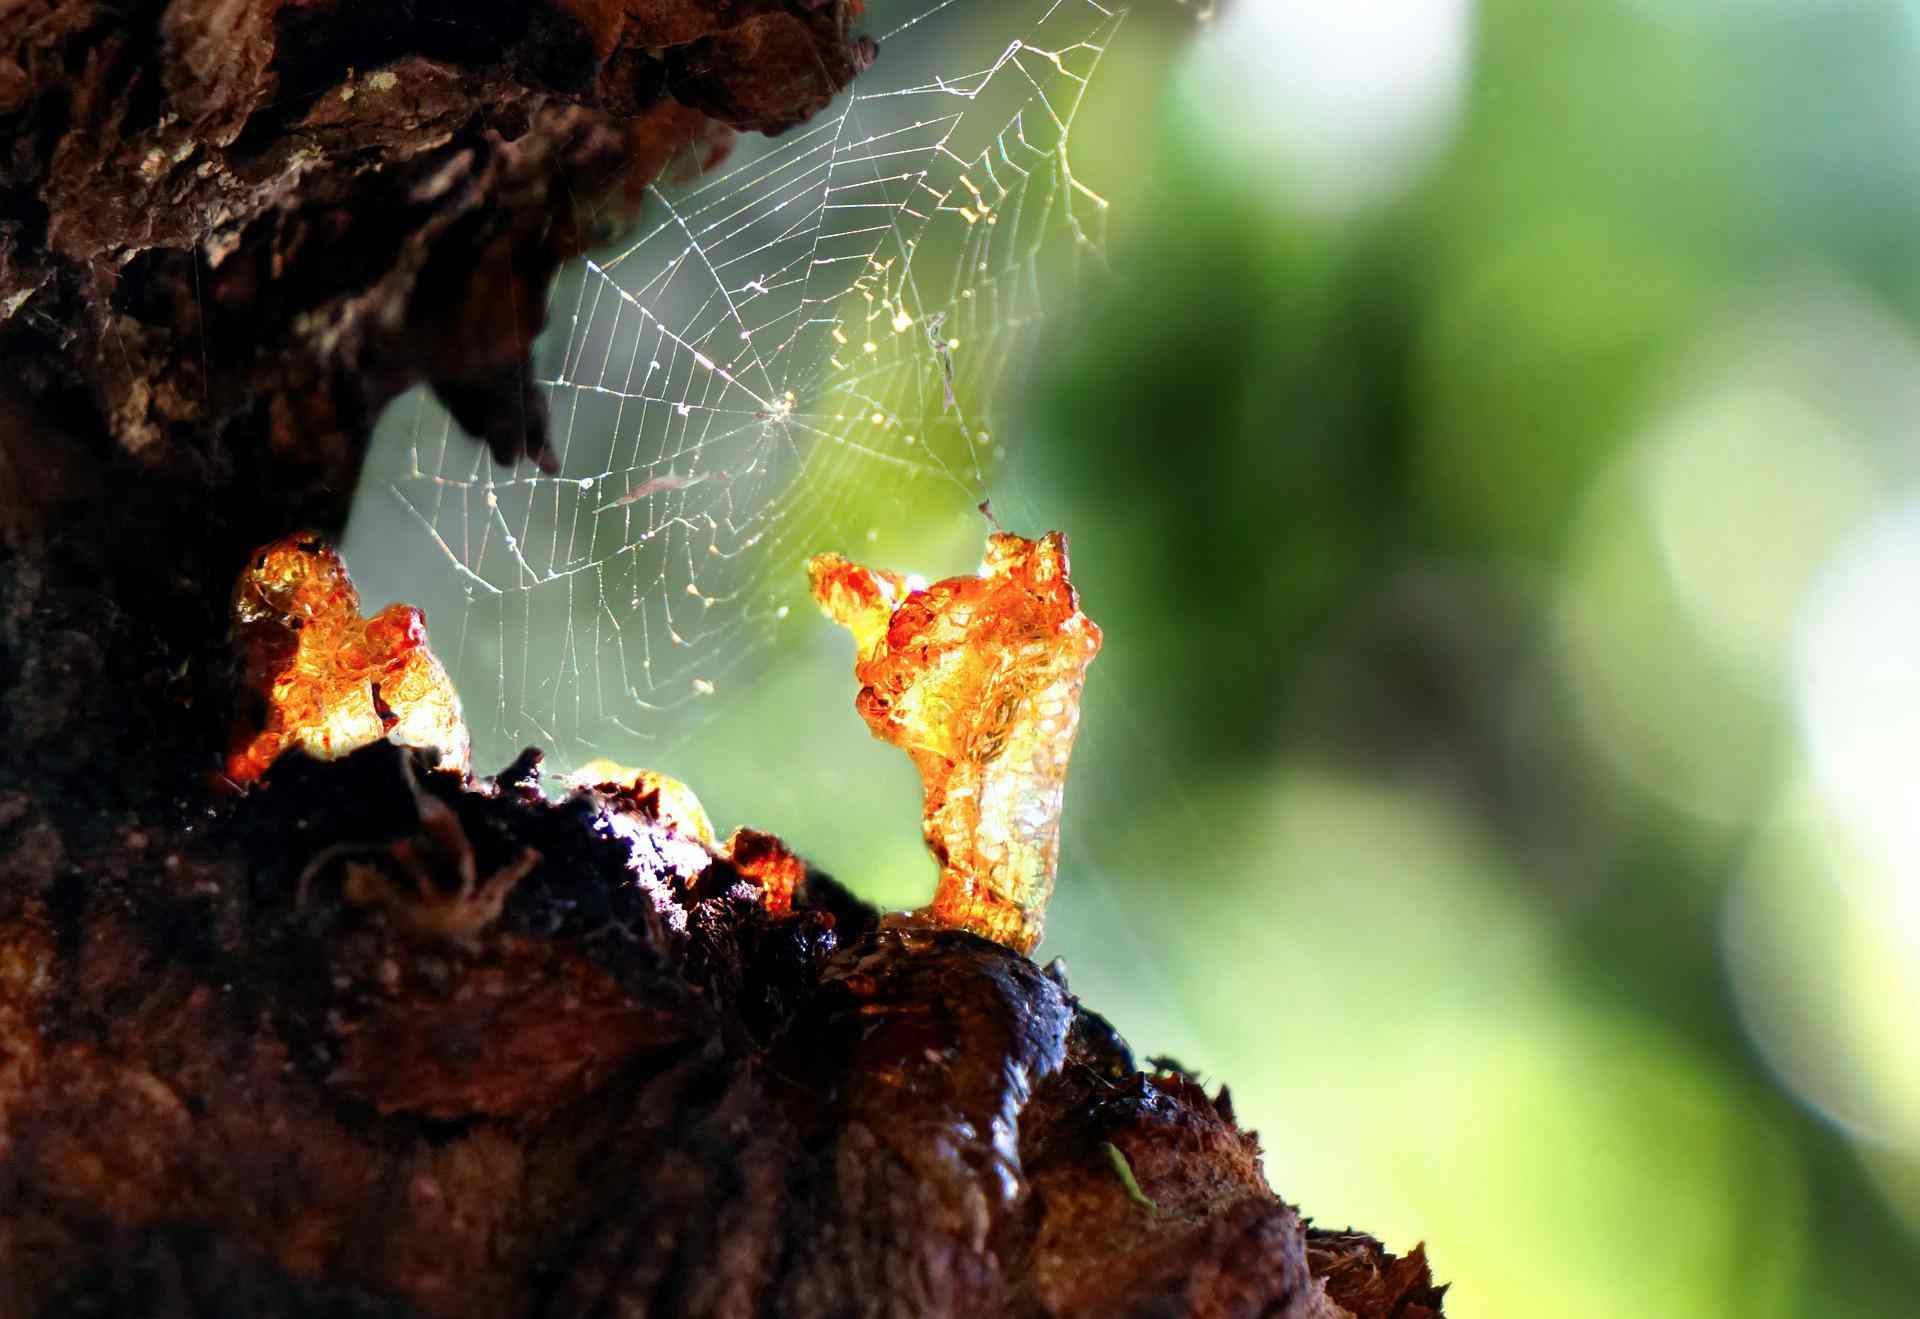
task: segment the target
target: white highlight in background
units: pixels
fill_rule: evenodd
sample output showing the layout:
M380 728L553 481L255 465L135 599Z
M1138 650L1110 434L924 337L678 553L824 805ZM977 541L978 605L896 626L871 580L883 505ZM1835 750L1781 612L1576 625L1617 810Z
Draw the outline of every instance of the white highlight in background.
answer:
M1806 396L1807 383L1782 378L1781 363L1757 356L1715 388L1709 384L1661 422L1649 442L1647 496L1651 518L1668 570L1683 601L1705 635L1757 672L1777 672L1813 579L1832 551L1874 506L1875 475L1843 423Z
M1289 197L1315 211L1345 213L1387 200L1413 182L1446 142L1465 86L1471 42L1473 0L1357 0L1327 4L1247 0L1227 7L1187 60L1177 82L1183 99L1208 121L1221 152L1240 157L1250 169L1277 173Z
M1885 917L1890 876L1860 850L1822 801L1796 786L1784 796L1775 815L1755 837L1754 847L1726 896L1721 928L1723 956L1736 1009L1758 1052L1791 1094L1861 1144L1863 1155L1920 1151L1920 1056L1911 1045L1914 1008L1920 1001L1920 949Z
M1795 674L1795 697L1814 774L1822 796L1856 841L1885 871L1878 883L1861 878L1873 891L1856 894L1908 941L1920 942L1920 503L1909 503L1862 534L1823 576L1809 604L1801 630Z

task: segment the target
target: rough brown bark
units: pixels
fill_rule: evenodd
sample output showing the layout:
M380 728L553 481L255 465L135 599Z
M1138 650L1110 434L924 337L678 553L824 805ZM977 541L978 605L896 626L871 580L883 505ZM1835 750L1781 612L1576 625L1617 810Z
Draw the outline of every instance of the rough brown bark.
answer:
M812 114L872 56L851 0L533 0L507 4L27 0L0 14L0 942L0 1319L43 1315L1130 1314L1431 1316L1441 1304L1418 1251L1398 1260L1361 1235L1312 1233L1269 1189L1229 1103L1175 1071L1138 1072L1124 1043L1051 972L970 935L888 926L825 876L809 876L789 915L769 916L751 882L648 820L649 803L589 791L548 803L531 753L495 778L462 781L386 745L329 765L289 758L254 792L233 793L215 773L236 690L224 615L231 580L253 546L302 525L338 527L378 407L422 379L503 458L545 452L527 356L551 273L681 154L710 158L734 129L776 130ZM512 885L498 909L470 889Z

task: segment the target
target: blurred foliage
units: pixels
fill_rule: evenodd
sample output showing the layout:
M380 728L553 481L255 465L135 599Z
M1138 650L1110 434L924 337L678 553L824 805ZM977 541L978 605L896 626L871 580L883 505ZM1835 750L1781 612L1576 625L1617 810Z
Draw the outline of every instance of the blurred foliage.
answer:
M1850 864L1832 830L1793 856L1763 841L1805 812L1793 651L1826 564L1913 491L1920 55L1915 11L1897 4L1490 3L1479 7L1464 93L1445 149L1394 198L1330 215L1259 157L1259 132L1213 114L1218 84L1203 47L1176 75L1157 126L1152 188L1091 308L1055 333L1016 472L1036 522L1072 531L1077 582L1110 639L1089 688L1052 949L1130 1037L1232 1082L1238 1109L1264 1133L1274 1185L1322 1219L1428 1243L1461 1315L1890 1315L1909 1312L1920 1269L1913 1229L1915 942L1840 897L1824 871ZM1905 1123L1864 1133L1847 1121L1863 1073ZM1728 915L1754 864L1769 876L1766 937ZM1276 56L1275 78L1312 74Z

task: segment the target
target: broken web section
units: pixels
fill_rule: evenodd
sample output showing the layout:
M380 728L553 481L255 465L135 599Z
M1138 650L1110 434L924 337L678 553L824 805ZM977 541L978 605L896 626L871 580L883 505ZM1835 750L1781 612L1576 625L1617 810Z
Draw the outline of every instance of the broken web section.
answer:
M753 671L782 632L813 622L803 564L818 550L906 543L915 524L969 513L990 495L1007 440L996 418L1040 323L1078 272L1105 250L1107 202L1072 168L1073 121L1123 14L1088 0L1015 0L990 6L934 1L870 6L864 28L880 40L880 59L827 113L776 139L743 138L729 163L695 183L650 189L639 228L624 244L576 263L557 280L536 362L551 416L559 473L499 469L423 396L403 402L385 419L345 548L369 598L420 603L465 704L478 764L498 763L535 742L564 766L598 755L637 759L687 731L702 706Z

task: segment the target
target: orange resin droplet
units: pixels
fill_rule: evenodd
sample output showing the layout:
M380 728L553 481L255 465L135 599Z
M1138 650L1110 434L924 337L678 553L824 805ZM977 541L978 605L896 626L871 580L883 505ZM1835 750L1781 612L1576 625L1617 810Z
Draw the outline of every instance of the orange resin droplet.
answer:
M284 750L298 746L319 759L334 759L385 737L402 745L440 749L442 769L467 770L471 746L457 696L446 673L427 645L424 615L414 606L391 604L370 619L361 617L358 595L339 555L313 533L296 533L259 549L236 583L232 607L235 641L244 663L246 691L227 761L227 775L240 784L259 778Z
M741 875L759 883L764 904L773 915L784 915L792 909L795 894L805 878L805 865L780 839L772 835L741 827L730 836L722 852Z
M1035 541L1003 532L990 535L982 575L949 578L916 591L901 574L859 566L837 554L818 554L808 564L813 594L826 614L852 631L858 648L854 674L863 685L855 705L877 737L907 750L921 773L925 795L924 837L943 870L930 914L938 922L982 934L1025 953L1038 943L1057 865L1059 817L1086 670L1101 645L1100 629L1078 609L1064 535L1054 531Z

